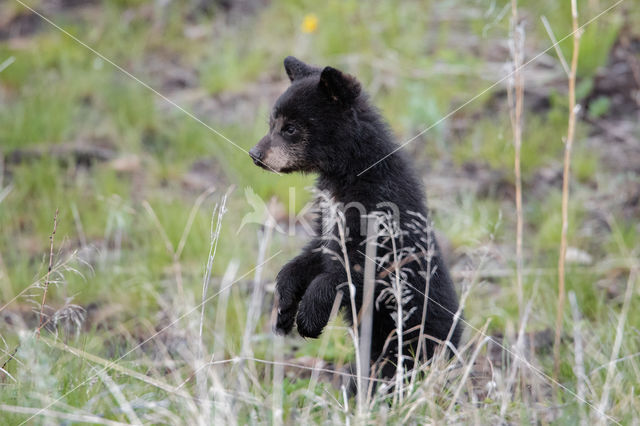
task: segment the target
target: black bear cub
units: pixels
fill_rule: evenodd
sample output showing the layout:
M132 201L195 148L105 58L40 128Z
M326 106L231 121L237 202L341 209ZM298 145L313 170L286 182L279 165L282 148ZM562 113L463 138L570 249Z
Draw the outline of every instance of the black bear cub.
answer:
M349 276L355 290L355 306L359 313L362 304L363 278L367 226L361 226L373 212L377 212L380 223L375 259L376 264L371 355L371 367L379 378L390 378L396 374L400 341L403 370L412 368L416 360L425 361L432 356L437 345L448 340L454 347L458 344L462 328L454 318L458 308L458 298L429 223L423 188L408 158L397 147L389 129L354 77L331 67L317 68L287 56L284 65L291 84L276 102L270 117L269 131L249 153L256 165L280 173L298 172L318 174L317 189L320 194L321 216L314 224L316 235L300 254L284 266L277 276L277 294L279 303L276 332L287 334L296 323L299 334L304 337L318 337L327 323L338 292L343 292L342 303L348 321L352 319ZM342 214L338 222L326 207L327 203L337 207ZM344 249L348 256L348 265L343 264ZM344 238L338 238L341 225Z

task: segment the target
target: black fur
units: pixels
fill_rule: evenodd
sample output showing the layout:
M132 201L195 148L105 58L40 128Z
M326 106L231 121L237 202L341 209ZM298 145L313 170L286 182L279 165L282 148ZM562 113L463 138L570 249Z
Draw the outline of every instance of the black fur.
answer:
M330 67L322 69L310 66L289 56L284 64L292 85L278 98L272 113L270 131L250 152L256 164L283 172L312 172L318 174L317 187L340 204L359 203L369 212L385 210L384 203L394 203L399 209L400 228L405 229L419 215L428 216L423 188L408 159L402 151L395 153L362 174L358 174L397 148L389 129L355 78ZM290 332L295 322L301 336L314 338L320 335L328 321L337 291L344 291L343 306L347 312L346 319L351 319L345 267L329 253L341 253L339 241L323 238L321 220L316 225L317 236L303 249L301 254L285 265L277 276L279 307L276 330L285 334ZM426 287L424 271L430 269L429 293L424 330L425 335L444 341L450 333L458 303L457 295L430 227L425 224L421 229L404 234L398 244L404 247L426 247L426 240L432 241L435 252L428 262L425 255L403 265L405 282L404 286L411 296L403 308L407 313L415 308L406 321L403 354L416 355ZM376 363L381 378L394 376L397 353L396 323L392 317L393 308L378 300L374 312L371 360ZM361 230L361 212L355 208L344 211L348 236L346 244L352 278L356 288L356 307L361 308L365 239ZM432 357L436 344L433 339L426 338L423 344L424 353L417 356L422 360ZM392 278L394 274L388 274L376 283L376 298ZM458 344L462 329L459 324L451 333L451 344ZM377 249L378 259L389 253L390 247L388 242ZM411 368L414 361L407 359L404 366ZM387 269L394 258L387 258ZM378 267L378 278L385 267Z

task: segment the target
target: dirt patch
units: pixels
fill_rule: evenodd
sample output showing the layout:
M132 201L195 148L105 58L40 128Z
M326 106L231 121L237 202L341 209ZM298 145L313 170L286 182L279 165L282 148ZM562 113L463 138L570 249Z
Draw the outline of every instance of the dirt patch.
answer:
M506 340L502 334L491 335L492 340L487 344L486 354L478 356L474 364L470 377L474 399L481 401L494 397L493 392L499 382L503 382L508 378L503 376L507 366L513 365L516 360L513 349L506 350L505 348L513 348L516 341L516 336L511 336ZM529 363L536 358L536 353L551 351L554 337L553 329L546 329L538 331L524 333L523 340L522 358L519 359L521 372L516 375L514 386L518 387L525 398L533 403L545 400L550 396L552 390L551 384L543 379L537 374L530 371Z
M13 15L6 15L0 19L0 41L7 40L11 38L25 37L35 34L42 26L43 22L41 18L27 10Z
M246 85L242 91L232 92L226 92L213 96L201 88L193 87L169 91L167 96L179 105L189 105L189 111L210 125L236 125L243 126L249 122L253 123L257 114L263 109L268 110L277 98L287 88L287 82L283 80L273 81L269 79ZM176 108L164 101L160 100L158 106L161 110L166 111ZM170 78L164 81L167 87L175 89L176 85ZM268 119L266 113L264 117L265 127Z
M640 106L640 38L631 35L630 30L626 29L622 31L620 36L614 45L610 52L607 65L598 71L594 79L593 89L585 101L587 108L592 107L594 102L600 98L609 99L609 107L606 116L613 117L636 115Z
M187 173L186 172L180 181L185 189L198 192L202 192L213 186L220 188L228 187L229 183L226 177L218 163L218 160L214 157L201 159L194 162Z
M97 140L72 143L53 144L55 145L46 144L46 148L39 146L31 148L26 148L18 149L8 152L5 156L5 164L8 166L18 165L27 163L47 157L51 157L60 161L63 166L67 166L72 165L84 167L90 167L96 163L105 162L111 160L116 157L116 147L109 140Z

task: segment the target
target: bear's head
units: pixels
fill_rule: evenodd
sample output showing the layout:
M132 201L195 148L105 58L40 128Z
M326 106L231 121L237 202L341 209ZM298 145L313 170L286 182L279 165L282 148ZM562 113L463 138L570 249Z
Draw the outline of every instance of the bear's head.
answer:
M287 90L277 99L270 116L268 133L248 152L255 164L268 170L284 173L296 172L321 172L330 170L338 155L345 147L340 145L351 139L354 131L355 109L361 93L361 86L354 77L331 67L319 68L311 66L289 55L284 61L284 66L291 83Z

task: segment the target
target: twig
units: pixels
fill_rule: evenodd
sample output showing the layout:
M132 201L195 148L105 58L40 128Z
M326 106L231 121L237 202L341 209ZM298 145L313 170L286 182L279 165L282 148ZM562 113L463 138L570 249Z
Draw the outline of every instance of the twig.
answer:
M38 286L41 281L46 279L46 275L50 273L48 272L26 287L0 307L0 312L7 308L8 306L21 297L28 291ZM77 255L77 251L74 251L63 261L56 264L50 272L56 272L66 267ZM6 271L6 268L3 263L1 255L0 256L0 267Z
M7 355L10 355L0 368L0 373L1 373L12 379L17 383L16 379L10 374L8 372L6 369L8 362L14 359L17 352L19 348L19 345L17 345L13 352Z
M418 261L422 258L428 258L424 253L418 253L420 254L409 255L391 263L388 267L383 267L382 271L378 273L377 278L379 280L386 278L390 274L394 273L398 270L401 270L403 266L414 261Z
M524 91L524 85L523 76L521 70L523 61L524 41L524 31L518 22L518 17L517 0L511 0L512 14L511 24L512 44L512 51L514 71L513 72L513 86L509 88L508 93L510 118L513 131L515 152L514 159L514 171L515 175L517 234L516 235L516 274L519 315L521 318L524 300L522 278L523 260L522 248L523 240L523 222L521 164L522 124L522 118Z
M36 335L38 339L40 335L40 331L44 324L43 320L44 316L44 309L48 288L50 281L50 275L53 268L53 255L54 237L56 233L57 229L57 224L58 214L59 210L56 208L54 219L54 223L53 230L50 236L50 245L49 262L47 274L45 280L40 312L40 320L38 328L36 330Z
M568 216L569 186L571 153L575 133L576 111L577 113L575 96L576 74L578 63L579 48L581 33L578 26L578 13L576 0L571 0L573 35L573 49L570 74L569 77L569 109L568 132L565 144L562 195L562 223L560 253L558 264L558 298L554 345L554 379L557 381L559 373L560 361L560 338L562 333L565 296L565 265L567 246Z

